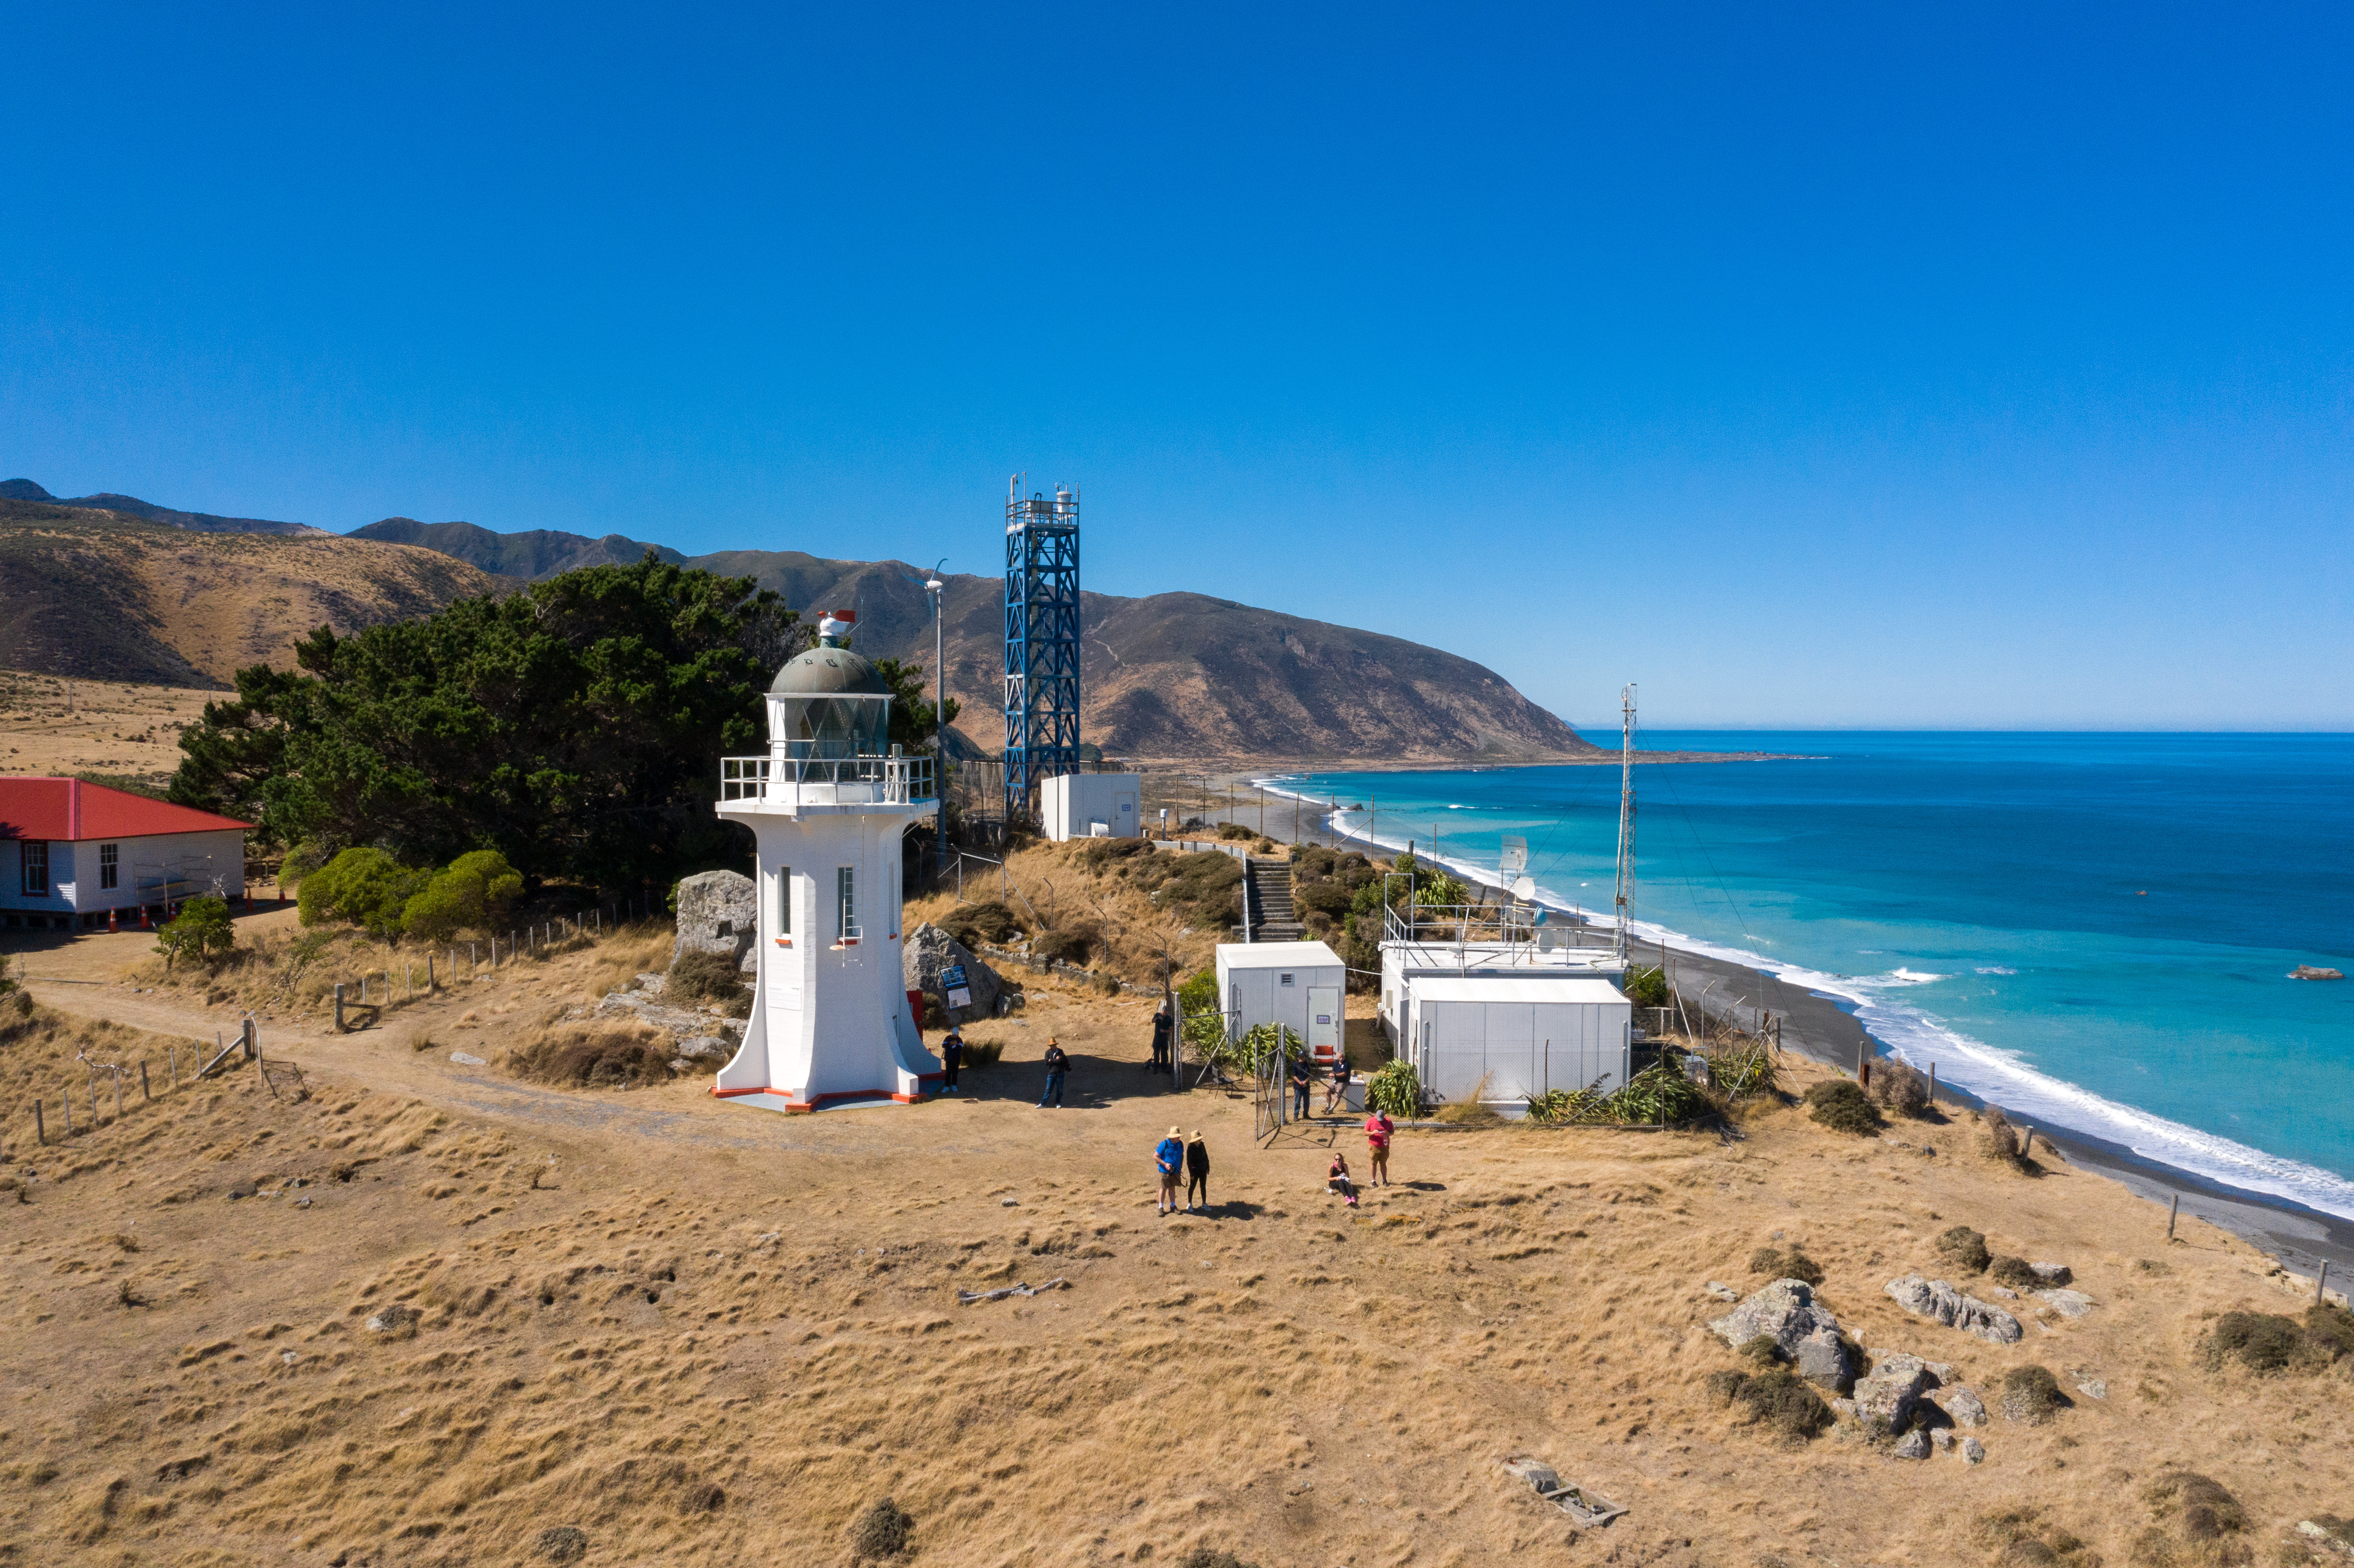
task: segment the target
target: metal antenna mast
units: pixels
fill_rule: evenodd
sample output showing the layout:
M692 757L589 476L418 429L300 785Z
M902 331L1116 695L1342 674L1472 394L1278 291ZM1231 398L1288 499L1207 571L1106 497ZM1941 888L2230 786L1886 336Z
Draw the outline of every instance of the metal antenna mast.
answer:
M1635 879L1635 796L1632 782L1633 732L1635 722L1635 685L1631 683L1622 689L1622 788L1617 844L1615 904L1617 926L1615 948L1615 958L1623 964L1628 955L1631 895Z
M1051 499L1041 492L1022 497L1018 474L1010 482L1006 514L1004 630L1005 803L1007 824L1037 818L1038 787L1045 779L1078 772L1080 682L1079 498L1076 489L1058 486Z

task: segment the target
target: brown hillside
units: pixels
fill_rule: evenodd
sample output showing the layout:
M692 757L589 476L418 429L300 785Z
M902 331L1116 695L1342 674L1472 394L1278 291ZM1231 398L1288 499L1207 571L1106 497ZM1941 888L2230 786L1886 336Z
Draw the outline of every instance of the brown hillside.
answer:
M498 591L511 583L436 551L318 533L291 535L194 532L111 512L0 499L0 666L59 676L186 686L225 686L237 668L257 662L290 663L294 641L323 623L343 631L429 614L457 599Z

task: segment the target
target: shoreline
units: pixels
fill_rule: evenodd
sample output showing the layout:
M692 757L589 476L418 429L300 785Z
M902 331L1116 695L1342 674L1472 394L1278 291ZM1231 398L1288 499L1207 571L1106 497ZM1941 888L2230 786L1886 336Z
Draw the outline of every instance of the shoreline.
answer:
M2273 1255L2292 1272L2311 1279L2325 1261L2333 1274L2354 1281L2354 1223L2276 1195L2237 1187L2137 1153L2126 1146L2063 1126L2037 1125L2032 1131L2074 1165L2099 1173L2162 1206L2179 1196L2182 1213L2221 1228ZM1782 1021L1784 1048L1852 1075L1860 1049L1881 1060L1894 1054L1857 1018L1845 1000L1792 983L1749 965L1661 942L1641 940L1635 949L1664 952L1672 978L1690 970L1736 987L1733 1006L1768 1011ZM1397 851L1362 833L1333 826L1331 808L1299 797L1313 811L1298 841L1390 856ZM1987 1103L1974 1093L1940 1082L1938 1103L1978 1110ZM1493 888L1494 884L1476 870L1441 858L1452 872ZM1279 842L1294 842L1288 833L1270 832L1266 836ZM1233 819L1251 825L1238 806ZM2153 1244L2164 1245L2162 1231Z

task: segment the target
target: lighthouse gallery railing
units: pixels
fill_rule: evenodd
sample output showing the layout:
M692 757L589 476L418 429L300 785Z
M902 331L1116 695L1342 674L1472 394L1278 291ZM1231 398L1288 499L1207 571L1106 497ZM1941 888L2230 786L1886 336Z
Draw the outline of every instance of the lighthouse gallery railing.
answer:
M722 758L721 800L808 800L906 804L936 799L932 758L885 755L824 758L759 756Z

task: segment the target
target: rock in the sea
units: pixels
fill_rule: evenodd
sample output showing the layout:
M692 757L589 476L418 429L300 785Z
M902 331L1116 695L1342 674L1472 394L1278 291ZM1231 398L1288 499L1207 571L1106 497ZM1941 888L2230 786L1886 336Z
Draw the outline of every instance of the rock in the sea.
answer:
M1859 1419L1883 1421L1890 1431L1902 1433L1911 1425L1917 1402L1937 1380L1919 1357L1897 1354L1877 1359L1871 1372L1854 1383L1852 1394Z
M2031 1294L2067 1318L2077 1319L2086 1316L2096 1303L2086 1294L2072 1289L2038 1289Z
M1718 1299L1727 1302L1737 1302L1740 1298L1738 1293L1732 1287L1717 1281L1712 1280L1705 1283L1704 1288L1707 1294Z
M1963 1294L1944 1280L1929 1281L1914 1273L1888 1282L1885 1292L1908 1312L1931 1319L1994 1343L2016 1343L2023 1334L2019 1319L1996 1307Z
M1978 1427L1987 1425L1988 1416L1983 1402L1974 1390L1965 1385L1955 1385L1939 1390L1934 1400L1952 1420L1963 1426Z
M2302 980L2332 980L2345 979L2343 972L2336 968L2299 965L2292 972L2290 978Z
M1925 1460L1929 1456L1932 1448L1927 1432L1914 1429L1899 1441L1893 1451L1894 1457L1912 1460Z
M1981 1440L1975 1436L1967 1436L1961 1442L1961 1454L1966 1462L1972 1465L1982 1463L1987 1454Z
M927 922L907 934L903 948L904 989L921 991L938 1004L953 1022L962 1023L994 1016L1002 984L1000 976L949 934ZM962 966L970 997L970 1005L950 1010L941 976L951 966Z
M711 871L685 877L678 884L676 927L673 962L688 951L726 954L748 972L756 967L752 948L758 934L757 885L750 878L731 871Z
M1812 1287L1800 1279L1786 1278L1771 1282L1709 1327L1736 1351L1761 1337L1771 1340L1780 1352L1810 1383L1841 1391L1850 1387L1854 1372L1849 1351L1840 1339L1838 1319L1815 1300Z
M2046 1287L2055 1287L2070 1286L2073 1282L2073 1274L2069 1266L2062 1264L2044 1262L2035 1262L2029 1265L2031 1272Z

